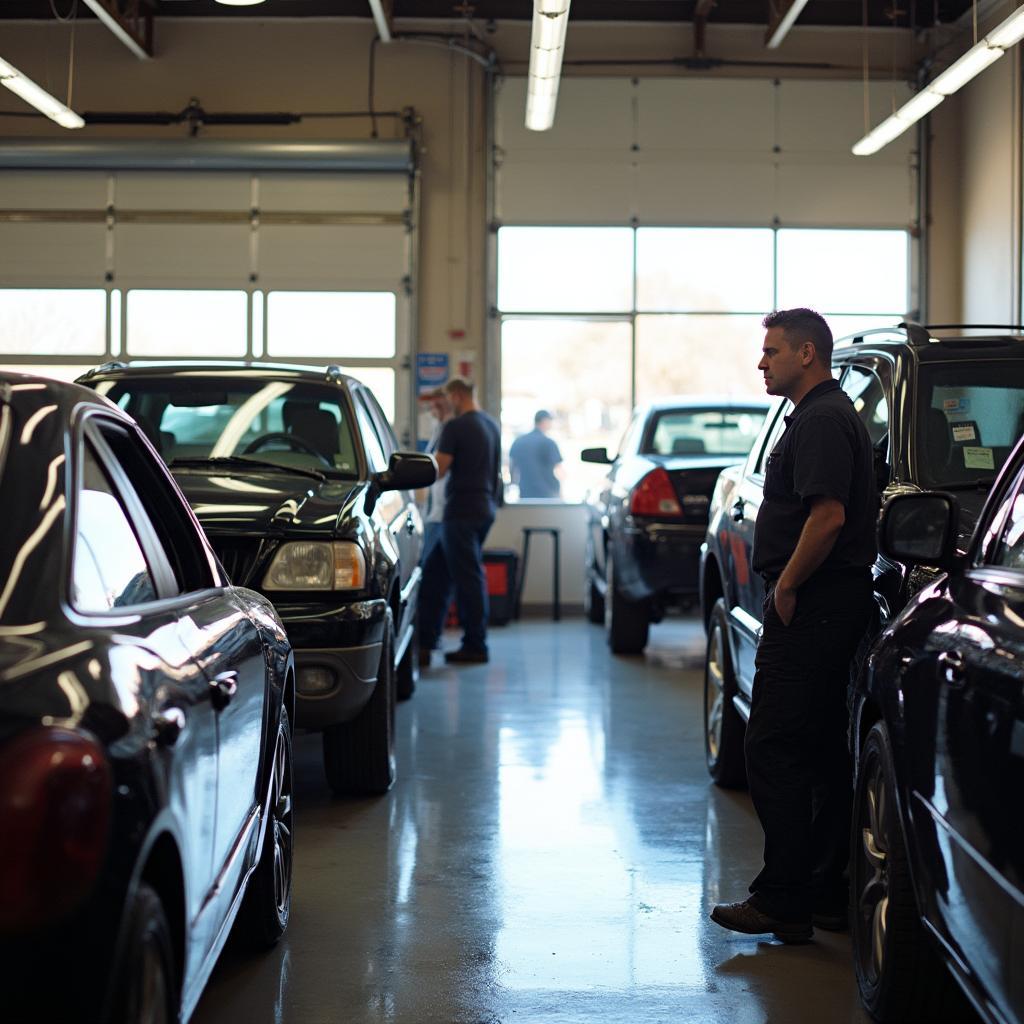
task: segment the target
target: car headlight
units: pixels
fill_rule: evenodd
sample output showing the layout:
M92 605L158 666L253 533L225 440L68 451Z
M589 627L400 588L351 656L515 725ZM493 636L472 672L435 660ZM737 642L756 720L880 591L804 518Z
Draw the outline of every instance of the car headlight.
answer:
M283 544L276 554L263 580L263 590L299 591L318 590L330 591L361 589L366 581L366 568L363 552L357 543L341 541L328 542L312 541L296 541Z

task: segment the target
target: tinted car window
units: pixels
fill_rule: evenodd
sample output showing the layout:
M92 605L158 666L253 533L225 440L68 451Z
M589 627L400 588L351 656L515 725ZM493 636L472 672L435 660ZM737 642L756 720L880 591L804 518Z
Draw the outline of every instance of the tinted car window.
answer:
M358 396L356 403L356 412L368 460L373 472L381 472L387 468L387 459L384 454L384 450L369 412L362 400L362 396Z
M266 381L225 375L121 380L97 389L133 416L167 464L183 458L249 457L288 466L330 471L332 467L341 474L355 475L357 470L353 433L342 394L335 388L288 380Z
M732 409L701 409L667 410L659 413L654 417L642 450L642 454L671 455L747 455L760 430L765 418L765 410L753 407Z
M880 380L872 371L855 366L850 366L842 377L841 386L853 402L854 409L864 423L873 444L878 442L888 433L889 419L888 402L884 388Z
M398 448L397 442L392 429L373 393L365 389L360 394L366 405L376 426L378 435L387 458Z
M759 456L757 465L755 469L755 474L764 475L768 459L786 427L784 414L789 410L786 402L787 409L780 411L775 420Z
M127 514L90 446L85 444L81 487L77 495L71 602L78 610L90 612L108 611L114 608L139 604L156 599L156 588L141 547Z
M1019 360L925 364L920 369L917 462L919 482L925 487L973 486L980 480L991 480L1002 466L1015 442L1024 430L1024 365Z

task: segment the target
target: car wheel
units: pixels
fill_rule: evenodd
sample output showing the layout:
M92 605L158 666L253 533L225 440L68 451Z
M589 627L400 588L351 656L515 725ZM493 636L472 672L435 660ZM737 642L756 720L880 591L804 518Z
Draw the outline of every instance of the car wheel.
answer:
M393 661L394 639L394 623L390 607L386 612L384 633L377 679L370 700L352 721L328 727L323 731L323 749L325 770L329 785L336 795L379 795L388 791L395 779L394 730L395 696L395 675Z
M249 882L239 920L242 926L237 930L245 944L254 949L270 949L286 930L290 915L292 886L293 846L293 787L291 727L286 708L282 706L273 753L273 772L267 822L258 864Z
M170 1024L178 1019L179 999L170 930L161 900L154 889L143 881L138 886L127 911L122 960L115 983L114 1008L111 1019L119 1024Z
M587 621L594 624L603 624L605 616L605 602L604 595L597 586L595 581L596 567L591 544L588 541L584 581L584 611Z
M851 849L852 940L856 973L862 1001L873 1018L883 1024L922 1021L936 1022L961 1019L964 1001L944 965L939 960L931 940L921 923L896 803L891 742L883 722L873 725L863 744L855 793Z
M412 635L403 656L396 669L396 700L405 701L412 697L419 679L419 656L418 623L414 623Z
M609 646L614 654L637 654L642 652L648 641L649 629L649 621L646 604L629 601L616 588L613 558L609 554L606 559L605 623Z
M722 788L745 788L747 782L743 744L746 724L732 701L738 691L731 661L728 632L728 615L724 599L719 598L713 607L709 623L704 678L704 729L706 762L711 779Z

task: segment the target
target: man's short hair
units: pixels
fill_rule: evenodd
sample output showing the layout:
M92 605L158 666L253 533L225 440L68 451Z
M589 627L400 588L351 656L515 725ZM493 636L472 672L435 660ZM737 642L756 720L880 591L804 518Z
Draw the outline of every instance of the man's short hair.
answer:
M448 395L459 394L472 398L474 394L474 385L469 381L461 377L455 377L448 381L444 386L444 390Z
M832 332L824 318L812 309L802 307L791 309L774 311L765 317L762 324L766 329L781 328L789 344L794 348L806 342L810 342L814 346L818 360L827 367L831 367L833 344Z
M552 415L547 409L541 409L536 412L534 419L535 426L540 424L543 420L554 420Z

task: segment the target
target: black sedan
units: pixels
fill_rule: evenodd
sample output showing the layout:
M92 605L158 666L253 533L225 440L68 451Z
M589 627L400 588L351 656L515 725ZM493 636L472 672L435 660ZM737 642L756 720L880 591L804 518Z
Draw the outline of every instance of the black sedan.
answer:
M965 555L957 551L957 502L949 493L929 492L893 497L880 522L880 544L888 557L908 565L949 570L918 593L875 643L858 687L854 718L858 752L851 868L855 963L862 999L874 1018L883 1022L947 1019L949 978L954 978L986 1022L1024 1022L1024 987L1019 969L1024 946L1024 826L1021 815L1024 765L1024 441L1007 462L986 504Z
M761 429L769 404L756 400L731 402L696 398L666 400L636 409L614 460L604 448L583 450L582 460L610 466L608 474L586 497L588 517L584 590L585 609L590 622L604 622L613 653L638 653L646 646L650 623L660 621L668 608L692 606L698 594L700 548L707 528L710 499L717 477L724 468L742 460Z
M281 623L267 599L229 584L171 476L130 418L85 388L0 372L0 724L0 978L5 1020L127 1022L188 1020L236 917L245 920L240 937L257 946L273 945L289 921L292 864L291 725L294 661Z
M230 364L168 364L144 366L106 365L82 380L132 415L168 464L231 579L269 596L285 624L296 655L296 725L322 731L325 770L332 789L339 794L378 794L386 791L395 779L394 712L396 699L411 696L418 673L416 619L422 523L410 490L433 483L437 467L430 456L398 451L394 435L371 391L334 368Z

